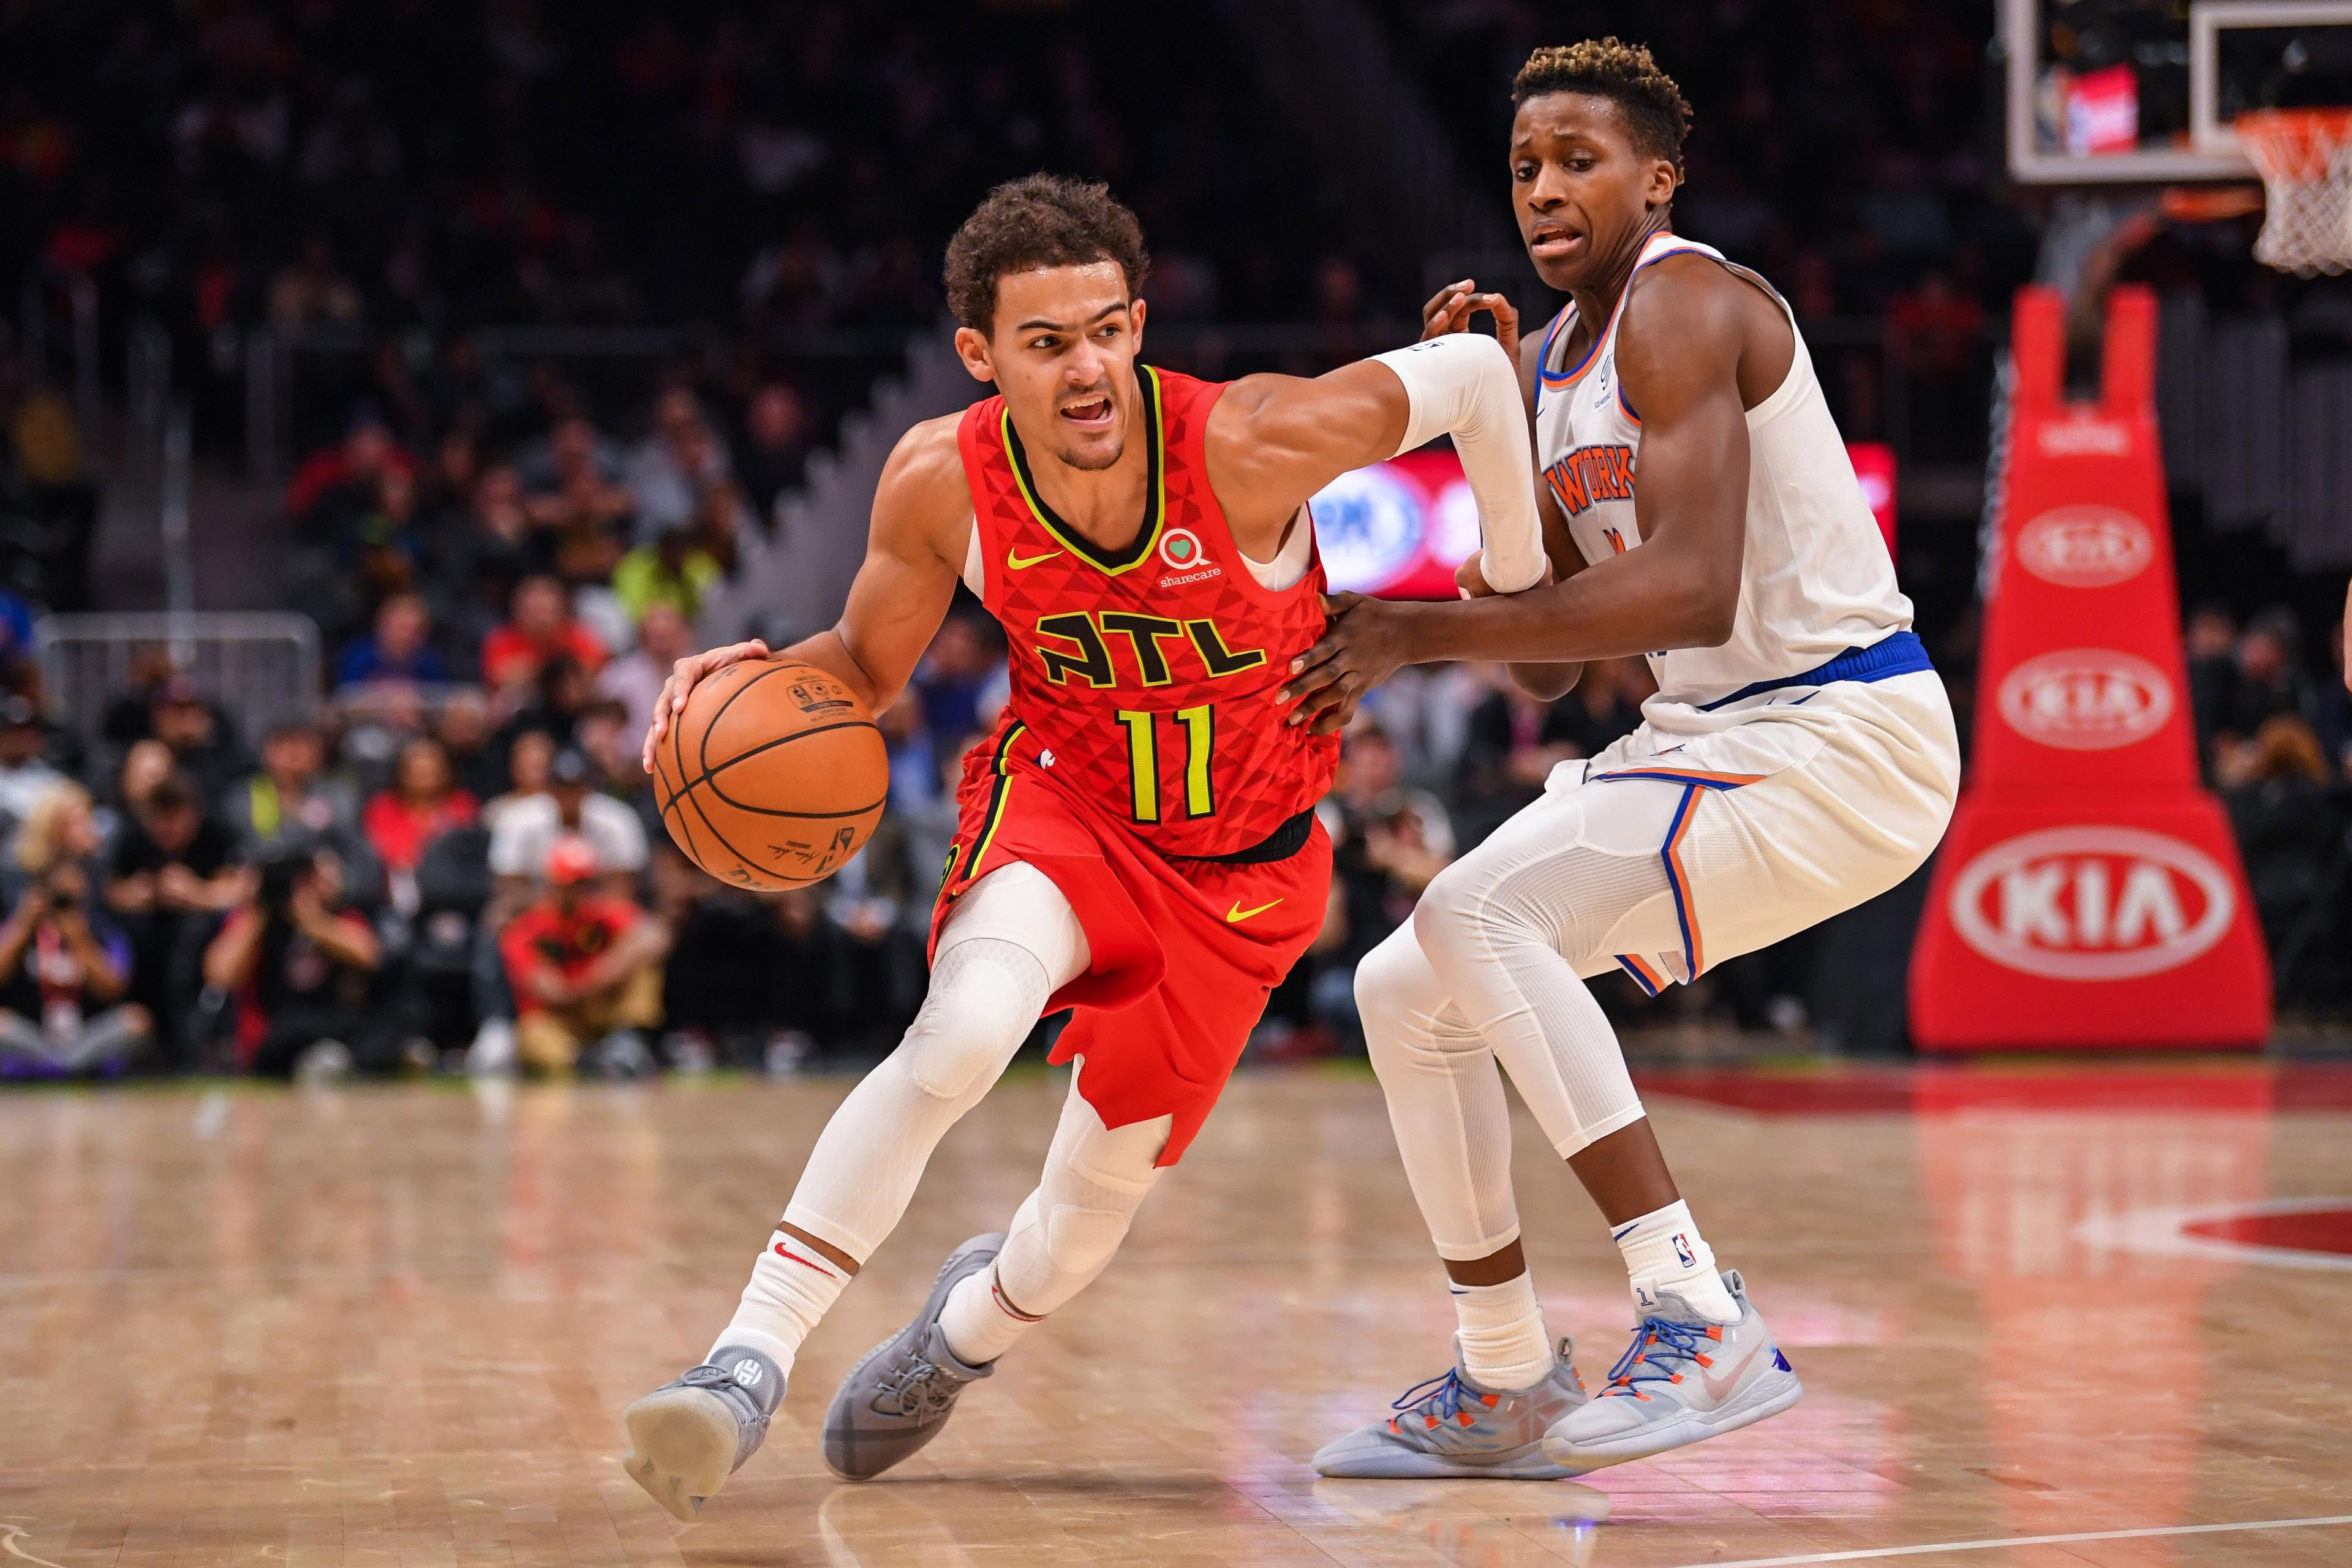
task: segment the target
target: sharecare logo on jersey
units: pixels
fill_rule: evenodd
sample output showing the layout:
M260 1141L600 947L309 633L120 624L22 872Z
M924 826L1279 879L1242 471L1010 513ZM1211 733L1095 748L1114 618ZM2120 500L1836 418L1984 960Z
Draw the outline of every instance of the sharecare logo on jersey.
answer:
M1994 846L1979 854L1953 880L1948 909L1956 930L1969 946L1996 963L2025 973L2060 980L2099 982L2132 979L2176 968L2210 950L2229 929L2234 910L2234 884L2226 870L2202 850L2162 834L2116 826L2078 826L2035 831Z
M2088 415L2078 415L2042 425L2037 433L2041 451L2051 456L2124 456L2130 450L2130 430L2124 421Z
M2154 554L2154 538L2147 525L2128 512L2101 505L2070 505L2052 510L2032 519L2019 532L2016 547L2021 563L2036 576L2059 586L2089 588L2110 585L2129 580L2148 565Z
M1204 553L1199 537L1189 530L1175 527L1164 531L1159 545L1159 552L1164 563L1173 571L1186 571L1200 568L1205 563Z
M2000 713L2011 728L2030 740L2057 748L2079 751L2115 749L2143 740L2161 730L2175 710L2175 697L2170 680L2156 666L2143 659L2114 650L2083 648L2056 651L2022 662L2001 681L1997 698Z

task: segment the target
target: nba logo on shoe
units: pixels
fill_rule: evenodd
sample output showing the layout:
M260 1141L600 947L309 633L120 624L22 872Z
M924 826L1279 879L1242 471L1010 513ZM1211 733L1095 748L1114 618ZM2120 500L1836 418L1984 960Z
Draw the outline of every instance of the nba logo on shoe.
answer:
M763 1370L758 1363L748 1358L738 1363L732 1373L733 1379L740 1385L746 1388L755 1387L763 1378Z
M1678 1233L1673 1237L1673 1247L1679 1261L1686 1268L1696 1267L1696 1256L1688 1245L1685 1235Z

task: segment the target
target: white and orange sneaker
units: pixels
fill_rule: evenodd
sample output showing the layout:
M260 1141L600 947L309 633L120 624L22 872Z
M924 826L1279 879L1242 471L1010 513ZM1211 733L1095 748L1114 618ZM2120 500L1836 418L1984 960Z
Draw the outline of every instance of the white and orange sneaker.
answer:
M1611 1372L1607 1387L1551 1426L1542 1447L1548 1458L1582 1472L1650 1457L1745 1426L1790 1408L1801 1397L1802 1385L1753 1306L1737 1270L1726 1270L1720 1277L1742 1312L1738 1322L1724 1327L1710 1323L1673 1290L1660 1291L1660 1306L1635 1328L1632 1344Z
M1558 1479L1578 1472L1546 1458L1545 1434L1586 1400L1586 1390L1572 1366L1573 1341L1561 1339L1553 1369L1532 1388L1509 1392L1485 1389L1460 1365L1410 1390L1391 1405L1395 1414L1328 1442L1313 1457L1314 1468L1324 1477L1363 1479Z

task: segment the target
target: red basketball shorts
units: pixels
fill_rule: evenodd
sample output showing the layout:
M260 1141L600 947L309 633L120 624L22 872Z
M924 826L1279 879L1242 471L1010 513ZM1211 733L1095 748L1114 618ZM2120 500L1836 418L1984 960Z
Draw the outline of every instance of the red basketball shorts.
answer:
M1279 861L1244 865L1162 858L1108 816L1071 795L1034 760L1009 756L1001 773L977 753L959 792L959 831L931 921L931 950L959 896L992 869L1020 860L1045 873L1070 902L1087 936L1091 967L1054 994L1047 1010L1074 1009L1049 1058L1055 1064L1084 1058L1079 1090L1109 1129L1171 1115L1174 1125L1158 1164L1173 1165L1206 1121L1272 991L1305 952L1324 923L1331 870L1331 843L1318 823L1300 849Z

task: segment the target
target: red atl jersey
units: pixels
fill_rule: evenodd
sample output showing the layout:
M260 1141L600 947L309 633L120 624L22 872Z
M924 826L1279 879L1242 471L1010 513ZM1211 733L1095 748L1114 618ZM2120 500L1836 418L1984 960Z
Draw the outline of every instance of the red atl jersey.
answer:
M1339 742L1286 725L1287 709L1275 700L1291 660L1323 632L1319 559L1295 585L1277 591L1263 587L1244 563L1208 480L1203 452L1207 416L1224 385L1139 365L1142 423L1150 464L1148 508L1134 542L1116 551L1095 544L1057 517L1038 492L1002 395L973 405L960 426L960 447L973 498L987 609L1002 623L1011 647L1011 702L982 755L997 757L1023 728L1041 749L1039 762L1061 786L1129 828L1162 856L1222 857L1254 847L1324 796L1332 780Z

